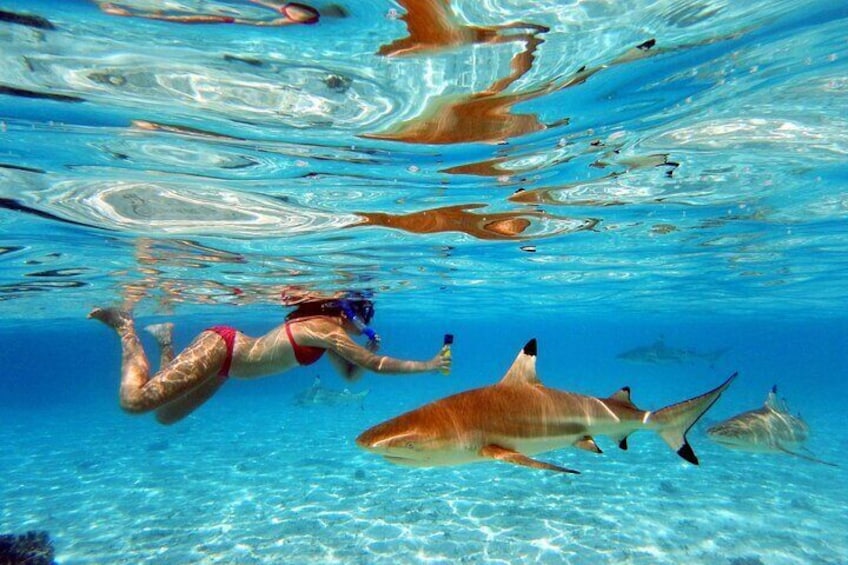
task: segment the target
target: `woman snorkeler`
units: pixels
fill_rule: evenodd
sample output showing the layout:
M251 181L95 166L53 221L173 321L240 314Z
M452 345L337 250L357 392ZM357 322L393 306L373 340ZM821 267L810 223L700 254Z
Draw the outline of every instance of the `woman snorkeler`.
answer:
M380 338L368 325L374 313L373 303L363 297L304 301L297 305L282 324L260 337L251 337L229 326L215 326L201 332L182 352L175 356L172 341L173 324L167 323L147 327L161 348L160 370L151 376L148 360L136 331L132 313L118 308L95 308L87 315L113 328L120 338L122 351L120 405L127 412L137 414L155 411L157 422L171 424L183 419L211 397L231 377L250 379L283 372L294 367L313 364L326 352L331 364L348 381L356 380L364 369L383 374L402 374L432 372L448 373L451 365L450 354L443 349L428 361L403 360L377 354ZM363 347L354 342L352 337L365 334L369 343Z

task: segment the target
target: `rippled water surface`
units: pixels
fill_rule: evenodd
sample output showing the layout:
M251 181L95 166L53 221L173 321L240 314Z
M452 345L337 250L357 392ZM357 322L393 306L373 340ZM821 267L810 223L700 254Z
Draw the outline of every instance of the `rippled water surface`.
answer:
M726 313L830 314L846 306L846 80L845 5L837 2L437 2L363 2L317 6L326 14L317 25L267 26L181 23L138 17L165 5L169 14L235 14L265 20L273 13L249 2L137 2L120 4L137 18L105 13L93 2L6 1L0 9L25 16L0 22L0 188L4 310L14 316L77 316L86 306L132 289L190 311L193 304L272 301L287 285L322 290L377 289L385 299L437 304L472 314L474 305L516 304L534 310L566 302L572 311L662 312L674 307Z
M848 5L845 1L325 0L315 25L285 25L273 4L237 0L0 1L0 446L0 533L47 530L63 563L694 563L735 565L848 563L845 416L848 326ZM370 390L363 406L301 407L290 402L321 372L329 389L345 387L324 362L274 379L232 382L187 421L167 428L122 413L117 406L119 340L84 315L95 305L133 305L141 323L175 319L179 346L211 323L229 322L256 336L280 321L282 296L345 291L372 293L387 355L419 359L432 354L447 330L457 335L452 374L391 379L368 375L354 391ZM638 406L653 410L706 391L739 370L739 379L690 434L703 465L685 464L653 434L638 434L626 453L603 437L600 455L572 448L542 457L584 472L569 478L496 462L454 468L414 469L392 466L351 441L365 428L423 403L499 379L524 342L539 337L539 374L547 386L602 396L630 384ZM809 456L840 464L837 468L785 454L741 454L708 441L704 426L760 405L775 384L810 425Z

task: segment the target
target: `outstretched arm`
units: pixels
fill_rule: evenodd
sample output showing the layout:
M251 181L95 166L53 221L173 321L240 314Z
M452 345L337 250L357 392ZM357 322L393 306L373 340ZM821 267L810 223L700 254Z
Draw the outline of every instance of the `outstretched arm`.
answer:
M377 354L357 344L344 331L340 330L329 336L328 349L347 361L358 367L382 374L403 374L427 372L450 368L450 358L444 358L440 353L427 361L404 360Z
M426 372L441 370L445 371L449 370L451 362L450 357L440 352L428 361L403 360L377 354L355 343L344 330L332 324L320 327L312 326L308 327L304 324L300 324L298 342L307 345L322 347L353 365L381 374L404 374Z
M334 369L348 381L353 382L358 380L362 375L365 369L345 359L333 351L328 351L328 358ZM370 340L366 346L369 351L376 354L379 348L380 344L378 340Z

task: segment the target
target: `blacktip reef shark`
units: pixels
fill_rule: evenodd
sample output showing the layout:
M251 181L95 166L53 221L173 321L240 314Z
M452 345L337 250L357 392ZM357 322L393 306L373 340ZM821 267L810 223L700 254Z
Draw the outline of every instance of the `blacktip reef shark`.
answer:
M791 414L785 401L777 397L777 388L775 384L769 393L763 407L741 413L710 427L707 431L708 436L717 443L728 448L742 451L764 453L784 453L815 462L832 466L836 465L799 452L809 436L809 427L800 417Z
M679 348L667 346L662 336L651 345L641 346L619 353L616 358L635 363L662 364L682 364L700 361L712 365L717 361L727 352L729 348L718 349L714 351L700 352L691 348Z
M335 406L349 404L358 404L362 407L365 397L369 394L369 389L358 392L353 392L346 388L341 391L330 389L323 386L321 382L320 376L316 376L311 386L307 389L299 393L295 396L294 403L301 406L318 405Z
M359 446L397 464L422 467L452 465L483 461L497 460L538 469L569 473L578 471L530 458L535 454L570 446L601 453L593 436L605 435L615 440L621 449L627 449L627 438L632 432L643 429L656 431L670 447L689 463L698 464L698 460L686 438L687 431L715 402L736 377L735 373L717 388L694 398L654 411L642 411L631 402L629 387L622 388L608 398L598 398L544 387L536 373L537 342L533 338L523 348L503 378L497 384L467 391L435 401L370 428L355 439Z

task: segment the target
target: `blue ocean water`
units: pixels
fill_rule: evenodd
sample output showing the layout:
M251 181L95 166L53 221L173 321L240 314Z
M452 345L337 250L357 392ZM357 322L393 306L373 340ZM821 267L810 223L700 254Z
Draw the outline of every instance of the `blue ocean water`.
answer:
M623 563L832 564L848 562L845 413L848 336L848 246L846 181L847 7L834 2L518 2L510 0L324 3L316 25L185 24L146 16L199 14L267 21L274 12L256 3L237 0L115 3L135 16L108 13L93 2L0 1L0 443L0 534L49 531L59 563ZM326 361L265 379L228 382L208 404L174 427L121 412L116 401L121 348L113 333L84 317L94 305L132 304L140 325L174 320L178 347L211 324L228 323L257 336L283 320L282 292L371 292L384 353L400 358L429 359L449 331L456 336L451 375L367 376L351 385L336 377ZM395 466L359 449L352 440L365 428L434 399L497 381L529 338L539 339L538 374L546 386L603 397L628 384L638 407L653 410L707 391L738 370L740 377L688 435L701 465L688 465L650 431L633 434L627 452L600 436L601 455L569 448L536 456L582 472L566 476L496 462L424 469ZM708 425L762 405L772 385L811 427L806 452L838 468L787 455L728 451L706 437ZM368 393L363 401L333 406L296 403L318 374L328 389ZM620 353L659 342L684 353L667 362L623 360Z

